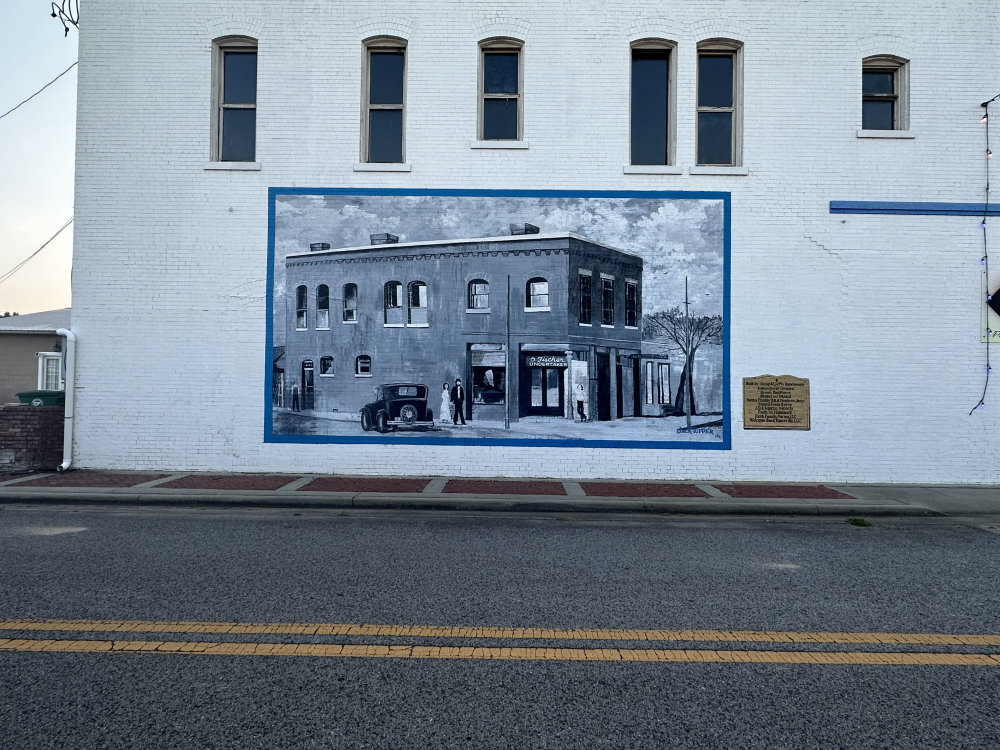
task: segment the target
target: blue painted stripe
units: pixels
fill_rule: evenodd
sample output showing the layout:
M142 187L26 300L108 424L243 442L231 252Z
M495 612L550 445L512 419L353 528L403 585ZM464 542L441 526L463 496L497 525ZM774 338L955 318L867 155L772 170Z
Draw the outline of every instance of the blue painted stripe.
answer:
M836 214L872 214L895 215L944 215L967 216L1000 216L1000 204L970 203L914 202L854 201L830 201L830 212Z

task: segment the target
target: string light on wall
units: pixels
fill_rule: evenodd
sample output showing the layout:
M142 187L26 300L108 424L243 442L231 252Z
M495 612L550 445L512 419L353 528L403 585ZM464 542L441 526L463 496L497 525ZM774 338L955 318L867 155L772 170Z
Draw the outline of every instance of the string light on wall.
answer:
M64 36L68 35L70 26L79 28L79 5L78 0L63 0L60 2L52 2L51 7L52 11L51 16L60 20L64 27Z
M983 268L983 289L986 305L1000 316L1000 294L995 295L990 292L988 239L987 230L987 218L990 212L990 161L994 157L990 147L989 108L990 104L1000 100L1000 93L980 105L985 110L980 122L985 125L985 136L986 178L983 215L979 225L983 236L983 253L980 263ZM989 326L989 318L987 313L985 331L986 347L986 369L983 393L979 401L970 412L970 415L978 409L985 408L985 400L991 371L990 346L993 336L993 332Z

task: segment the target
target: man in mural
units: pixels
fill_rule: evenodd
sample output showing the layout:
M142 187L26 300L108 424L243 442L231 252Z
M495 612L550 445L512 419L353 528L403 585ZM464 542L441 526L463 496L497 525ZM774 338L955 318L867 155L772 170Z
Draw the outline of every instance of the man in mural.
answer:
M584 386L582 383L578 383L575 388L577 407L577 414L581 422L586 421L585 404L587 394Z
M461 378L456 378L455 385L451 391L451 400L454 406L453 424L457 425L460 418L462 424L466 426L466 421L464 417L464 410L465 392L462 383Z

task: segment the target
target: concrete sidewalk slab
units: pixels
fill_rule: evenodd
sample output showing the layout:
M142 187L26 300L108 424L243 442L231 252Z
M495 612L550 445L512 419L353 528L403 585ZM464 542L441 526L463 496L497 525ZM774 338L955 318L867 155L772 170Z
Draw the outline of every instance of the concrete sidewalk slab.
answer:
M117 505L144 505L164 507L360 509L586 513L634 513L715 515L948 516L1000 515L1000 487L965 486L723 483L604 480L583 481L544 479L537 480L344 476L232 473L75 471L64 474L0 475L0 503Z

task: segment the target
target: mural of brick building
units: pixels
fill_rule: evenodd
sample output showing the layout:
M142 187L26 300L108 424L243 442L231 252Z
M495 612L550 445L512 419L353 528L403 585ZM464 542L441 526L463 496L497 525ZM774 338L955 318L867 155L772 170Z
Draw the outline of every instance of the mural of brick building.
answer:
M424 383L435 399L443 383L451 386L458 377L466 384L465 418L508 423L527 417L579 418L580 400L587 419L605 421L639 414L643 260L639 256L566 232L541 234L529 224L510 236L398 243L393 235L373 235L373 245L331 249L327 243L312 243L309 251L286 256L286 325L284 357L284 405L323 412L355 412L371 398L374 385L393 382Z

